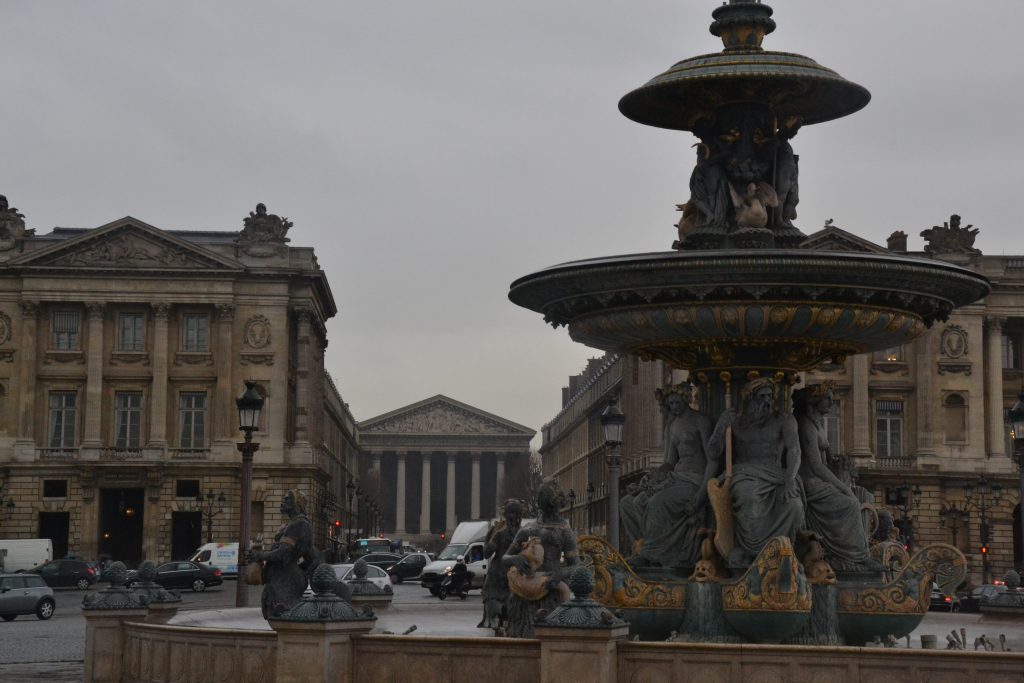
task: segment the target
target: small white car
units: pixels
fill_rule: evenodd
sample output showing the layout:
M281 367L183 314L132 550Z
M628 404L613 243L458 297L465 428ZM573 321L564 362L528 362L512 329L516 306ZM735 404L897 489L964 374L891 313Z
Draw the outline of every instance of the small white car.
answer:
M382 589L386 587L390 588L391 582L389 575L382 568L372 565L367 565L367 574L366 578L377 586ZM349 563L331 565L337 578L346 583L350 583L356 578L353 569L355 564Z

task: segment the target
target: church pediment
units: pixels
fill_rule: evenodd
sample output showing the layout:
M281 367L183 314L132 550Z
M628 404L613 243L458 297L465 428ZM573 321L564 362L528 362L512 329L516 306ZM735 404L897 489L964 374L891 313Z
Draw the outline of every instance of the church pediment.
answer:
M128 217L37 251L33 251L10 261L10 265L31 268L70 268L123 270L128 269L157 270L240 270L241 264L134 219Z
M821 251L860 252L867 253L886 254L890 253L887 249L833 225L829 221L825 228L809 236L800 244L800 248Z
M509 435L532 436L535 432L528 428L452 400L444 398L435 398L397 410L359 424L360 434L468 435Z

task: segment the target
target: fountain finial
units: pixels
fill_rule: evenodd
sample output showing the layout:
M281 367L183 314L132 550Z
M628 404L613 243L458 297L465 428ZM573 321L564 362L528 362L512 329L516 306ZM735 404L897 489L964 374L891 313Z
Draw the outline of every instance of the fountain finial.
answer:
M771 18L773 9L757 0L729 0L728 4L721 5L712 12L714 20L709 29L712 34L721 38L726 51L751 50L760 51L764 36L774 31L776 24Z

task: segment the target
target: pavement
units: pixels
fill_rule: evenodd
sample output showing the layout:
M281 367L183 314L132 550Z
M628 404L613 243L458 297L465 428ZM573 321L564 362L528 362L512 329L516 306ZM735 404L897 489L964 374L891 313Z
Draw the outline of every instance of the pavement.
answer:
M0 681L11 683L42 681L50 683L77 683L82 680L85 633L85 621L79 608L82 592L62 591L57 593L58 609L51 621L40 621L32 617L19 617L16 621L0 623ZM404 634L414 626L414 635L492 637L492 630L475 628L482 615L482 599L476 590L465 600L449 598L442 602L414 583L395 585L395 600L390 607L377 611L378 621L373 633ZM954 629L966 628L968 649L972 649L974 640L984 634L998 645L1000 633L1005 635L1007 647L1012 651L1024 652L1024 619L996 619L978 614L929 612L919 627L910 636L910 647L920 648L920 635L936 635L940 648L946 647L946 635ZM244 628L270 629L257 608L234 609L235 583L230 582L201 594L183 593L183 605L175 619L179 622L218 622ZM906 639L900 641L900 647L907 647Z

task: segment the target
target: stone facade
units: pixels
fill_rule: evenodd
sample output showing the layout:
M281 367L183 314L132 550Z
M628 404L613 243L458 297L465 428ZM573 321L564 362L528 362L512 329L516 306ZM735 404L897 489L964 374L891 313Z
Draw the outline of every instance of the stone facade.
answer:
M403 539L429 543L443 532L451 533L458 522L473 519L489 519L500 515L500 501L513 493L506 485L506 471L524 468L529 457L529 443L536 431L442 395L438 395L358 423L362 461L361 489L363 495L372 497L383 515L379 531ZM356 530L366 531L366 518L362 515Z
M253 475L253 533L271 537L281 521L278 509L282 489L295 486L308 496L318 544L325 545L331 518L344 508L345 486L357 468L356 423L324 369L325 321L337 313L331 290L311 248L286 245L288 222L264 211L246 219L247 232L196 232L160 229L129 216L93 229L59 228L42 235L28 234L0 254L0 486L16 501L12 514L0 522L3 537L52 537L57 557L68 551L86 559L107 556L133 563L182 557L206 540L209 528L214 541L236 541L239 521L239 433L235 400L247 379L256 380L266 396ZM222 513L215 502L209 519L195 498L210 491L225 496Z

